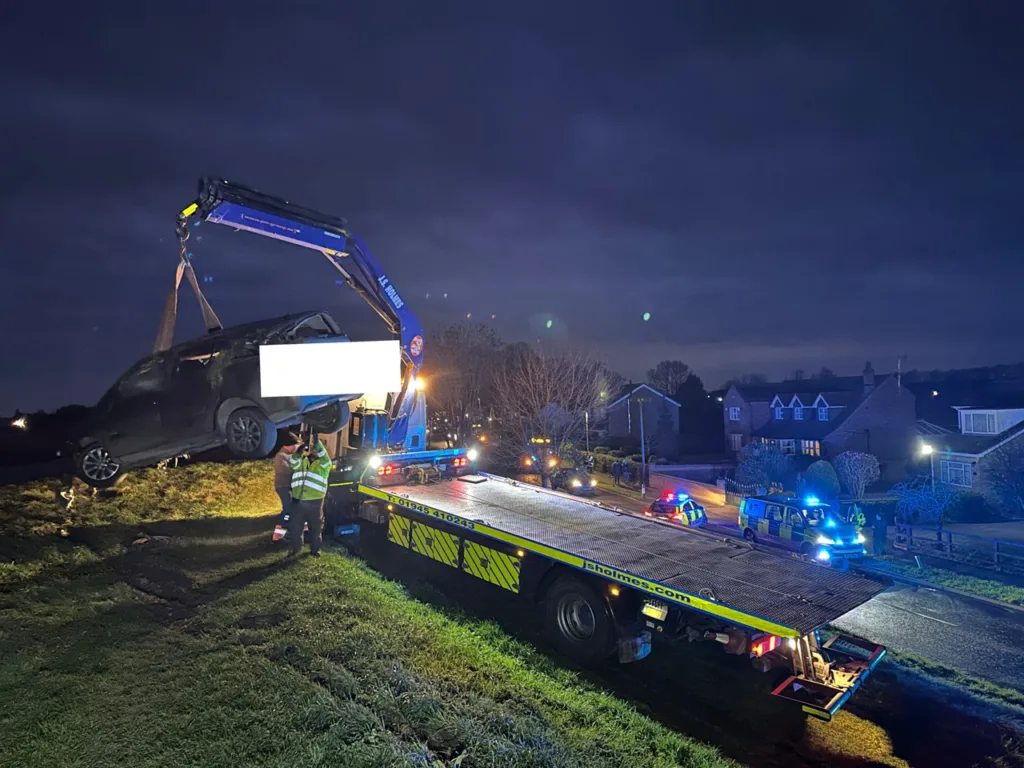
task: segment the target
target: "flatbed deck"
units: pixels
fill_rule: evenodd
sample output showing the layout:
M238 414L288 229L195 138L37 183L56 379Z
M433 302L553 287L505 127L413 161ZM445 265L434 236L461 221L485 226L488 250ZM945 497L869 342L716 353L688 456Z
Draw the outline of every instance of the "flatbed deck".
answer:
M613 510L593 502L495 476L482 475L429 485L401 485L379 488L359 484L361 493L519 547L634 587L663 599L746 626L785 637L801 637L856 608L884 590L886 585L861 576L756 550L744 542L726 540L713 534L671 527Z

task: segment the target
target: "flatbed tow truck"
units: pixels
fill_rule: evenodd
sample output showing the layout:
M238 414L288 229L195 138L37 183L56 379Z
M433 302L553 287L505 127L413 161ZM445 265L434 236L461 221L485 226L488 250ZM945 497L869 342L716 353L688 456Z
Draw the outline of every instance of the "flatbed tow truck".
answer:
M750 660L752 667L775 678L772 695L794 702L808 715L829 721L883 659L885 647L840 634L821 642L821 628L882 592L888 584L805 562L780 557L695 530L671 528L582 499L478 471L477 449L415 450L425 443L410 438L410 416L424 417L413 384L425 350L421 327L402 298L362 243L347 232L343 221L225 181L203 179L198 200L180 212L178 229L184 263L188 227L206 220L320 251L354 289L379 313L403 344L403 390L391 399L382 440L354 442L335 459L327 502L328 532L382 538L400 555L424 557L494 588L541 606L546 632L559 650L584 665L638 661L650 653L653 639L718 642L727 654Z

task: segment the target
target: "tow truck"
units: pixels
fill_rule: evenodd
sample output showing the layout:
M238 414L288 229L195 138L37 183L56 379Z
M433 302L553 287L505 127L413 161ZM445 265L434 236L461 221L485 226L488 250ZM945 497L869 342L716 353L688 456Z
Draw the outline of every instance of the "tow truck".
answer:
M335 459L327 502L330 533L371 537L401 556L424 558L459 573L483 588L537 604L543 615L546 632L557 649L584 665L638 661L651 653L652 639L717 643L728 654L775 678L771 694L794 703L810 716L829 721L883 659L885 647L843 634L823 640L820 629L884 591L888 583L766 553L747 544L688 528L671 528L582 499L479 471L480 449L425 450L424 440L410 438L410 419L426 424L422 393L414 386L424 353L423 330L408 306L363 243L348 231L344 221L226 181L203 179L198 200L183 209L178 219L183 261L188 228L205 221L255 233L321 252L347 283L374 308L401 341L404 364L402 391L392 396L385 415L352 413L346 444Z

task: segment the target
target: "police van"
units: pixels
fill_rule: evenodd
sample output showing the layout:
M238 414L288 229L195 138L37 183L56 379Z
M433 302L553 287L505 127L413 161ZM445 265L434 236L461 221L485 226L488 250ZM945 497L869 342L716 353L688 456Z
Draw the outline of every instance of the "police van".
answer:
M746 497L741 501L738 518L739 526L747 540L755 542L763 538L767 543L779 544L804 556L843 570L849 566L849 559L863 556L865 538L855 527L843 521L835 509L814 497L800 498L786 494Z

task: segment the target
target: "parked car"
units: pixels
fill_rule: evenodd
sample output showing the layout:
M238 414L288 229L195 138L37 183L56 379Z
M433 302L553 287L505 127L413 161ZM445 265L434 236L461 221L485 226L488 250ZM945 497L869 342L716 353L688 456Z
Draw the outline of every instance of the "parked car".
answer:
M694 527L701 527L707 525L707 518L705 509L685 493L669 492L652 503L644 513L645 516L657 518L678 525Z
M572 495L595 495L597 491L597 480L593 478L584 470L576 468L577 469L560 469L551 476L551 485L553 490L563 489Z
M313 311L223 329L147 357L134 364L86 414L71 438L77 476L94 487L111 487L125 470L178 456L226 446L235 457L250 459L268 456L276 444L278 429L303 423L320 433L338 432L349 420L349 402L362 394L263 398L260 391L259 348L262 344L311 343L322 341L348 341L328 313Z

